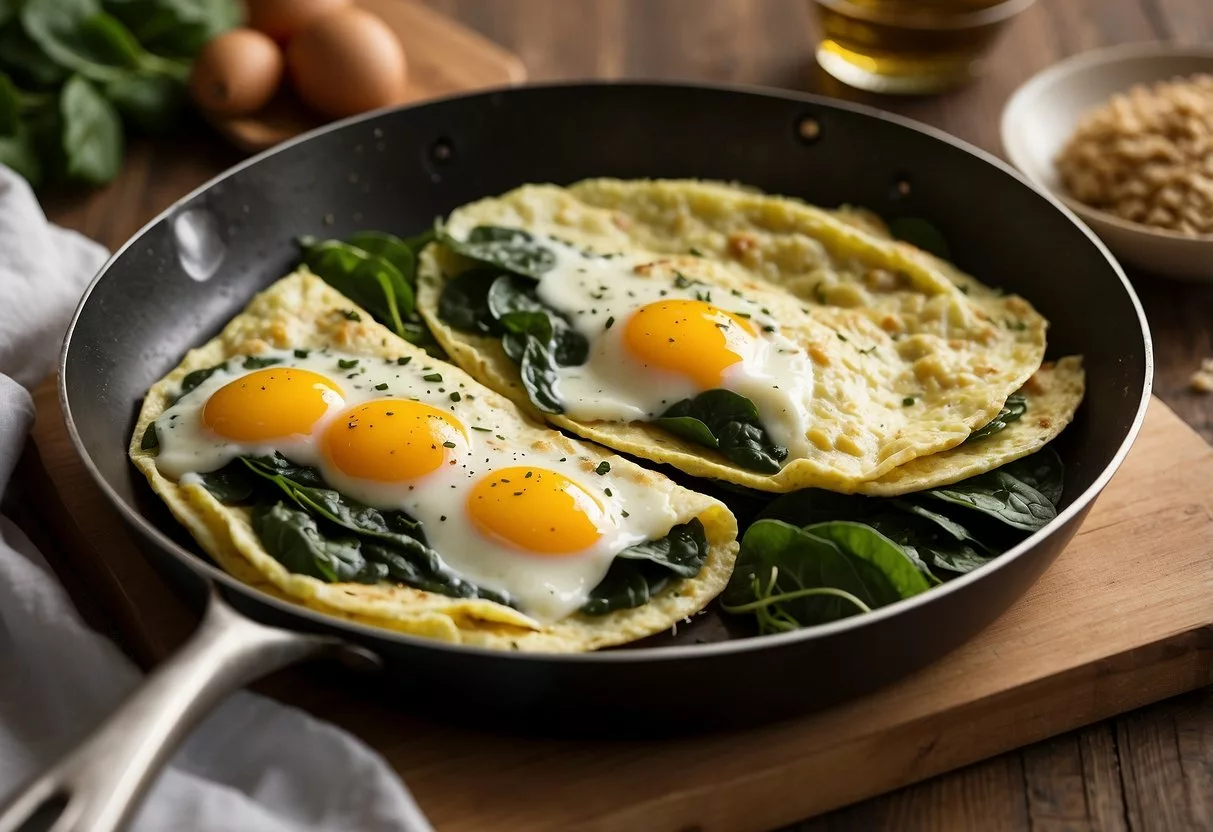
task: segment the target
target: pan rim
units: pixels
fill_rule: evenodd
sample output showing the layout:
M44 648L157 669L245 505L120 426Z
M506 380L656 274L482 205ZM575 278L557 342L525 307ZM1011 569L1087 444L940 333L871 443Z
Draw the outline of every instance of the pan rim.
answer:
M990 579L1085 511L1117 472L1139 434L1152 396L1154 365L1151 333L1141 302L1117 260L1099 238L1064 204L995 155L934 127L866 105L832 99L825 96L753 85L637 80L587 80L504 86L440 97L418 104L372 111L323 126L261 152L225 170L184 195L147 222L108 258L84 291L67 328L57 366L57 390L65 424L74 449L96 485L130 525L194 573L254 601L313 624L346 632L365 640L383 640L410 647L523 663L622 663L710 659L745 652L779 650L802 641L825 639L874 625L965 590L971 584ZM614 648L606 651L578 653L516 652L439 641L344 619L276 598L249 586L182 547L123 498L108 482L84 446L73 414L66 383L66 373L76 326L94 291L122 255L156 225L172 217L180 207L225 180L271 156L314 138L403 110L421 109L449 102L569 88L655 89L716 92L759 96L831 110L846 111L918 132L976 157L1026 186L1073 223L1100 252L1118 279L1137 316L1144 352L1144 371L1141 393L1134 418L1117 450L1089 487L1051 522L985 566L923 593L862 615L794 631L704 644Z

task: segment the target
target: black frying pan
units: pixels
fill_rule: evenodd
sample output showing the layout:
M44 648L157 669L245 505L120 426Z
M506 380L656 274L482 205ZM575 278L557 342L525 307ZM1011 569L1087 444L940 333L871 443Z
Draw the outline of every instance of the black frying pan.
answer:
M154 220L110 260L84 297L64 347L59 388L69 430L87 468L146 545L147 556L186 595L199 601L210 590L209 614L192 642L150 677L144 689L85 747L31 786L14 806L27 814L54 794L70 797L62 829L111 829L121 823L172 746L211 704L235 686L305 655L339 651L382 666L411 707L489 717L500 727L584 728L586 713L601 731L728 725L816 708L882 685L944 655L990 623L1031 585L1067 543L1128 450L1145 414L1152 372L1148 330L1139 304L1121 270L1088 230L1002 163L945 135L869 109L808 96L689 86L608 84L518 88L451 99L345 122L260 155L199 189ZM794 633L735 639L717 615L704 615L678 633L628 648L583 655L526 655L450 646L333 619L252 591L211 564L152 496L126 458L127 443L141 396L191 348L212 336L259 290L288 271L297 259L296 236L307 233L333 237L369 227L409 234L461 204L529 182L567 183L591 176L731 179L826 206L858 203L886 216L924 216L944 232L959 266L988 283L1025 295L1051 322L1050 353L1085 355L1088 380L1087 400L1056 445L1068 467L1063 510L1055 521L989 565L932 591L866 615ZM3 813L0 831L17 828Z

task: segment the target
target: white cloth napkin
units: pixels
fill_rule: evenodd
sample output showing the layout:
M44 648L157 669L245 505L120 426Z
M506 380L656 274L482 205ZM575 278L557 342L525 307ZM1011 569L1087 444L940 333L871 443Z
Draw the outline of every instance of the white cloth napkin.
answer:
M263 832L306 830L425 832L431 828L403 785L383 759L352 736L301 711L245 692L232 695L195 731L151 790L132 827L141 832ZM0 516L0 795L5 795L84 736L140 682L140 672L113 644L84 625L49 566L17 526ZM28 390L51 370L68 320L82 290L106 258L104 248L76 233L49 225L25 181L0 165L0 495L7 488L35 411Z

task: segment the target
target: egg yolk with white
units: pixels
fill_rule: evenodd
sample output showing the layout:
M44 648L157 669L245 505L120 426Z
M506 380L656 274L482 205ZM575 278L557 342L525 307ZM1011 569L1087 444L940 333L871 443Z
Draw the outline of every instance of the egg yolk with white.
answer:
M529 553L554 556L575 554L591 547L601 538L604 520L602 507L584 488L568 477L553 470L537 467L515 466L495 470L474 484L467 497L467 512L476 528L487 537L501 539Z
M628 351L646 365L687 377L704 390L721 387L725 371L743 360L747 345L754 338L753 326L744 319L701 300L671 299L646 304L630 316L623 334L623 341Z
M398 399L377 399L349 408L338 415L325 430L323 437L323 455L341 472L350 477L381 482L397 482L417 479L435 471L445 464L455 464L456 456L467 450L466 432L462 423L450 414L428 404Z
M341 388L330 379L318 373L303 369L284 367L272 367L251 372L225 385L211 395L202 411L202 423L215 434L235 442L255 443L307 434L328 411L331 405L341 405L343 394Z

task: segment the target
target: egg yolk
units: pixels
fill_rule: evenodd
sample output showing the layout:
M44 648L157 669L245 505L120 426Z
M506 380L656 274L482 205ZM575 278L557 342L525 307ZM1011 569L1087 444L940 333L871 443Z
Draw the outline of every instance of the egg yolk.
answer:
M297 368L272 367L251 372L225 385L210 396L203 409L202 422L208 429L225 438L239 442L260 442L308 433L327 412L330 406L342 404L342 390L336 383L321 374Z
M517 466L498 469L483 477L471 488L467 500L467 511L474 525L482 534L501 539L527 552L544 555L567 555L581 552L596 543L602 535L603 509L586 490L564 475L550 469Z
M721 386L724 372L743 358L739 352L754 335L754 330L748 321L703 301L684 299L670 299L647 304L635 312L628 321L622 337L626 348L646 365L688 377L702 389L713 389Z
M354 406L344 411L330 423L323 436L323 454L337 468L350 477L385 482L394 482L416 479L434 471L447 462L454 463L456 453L468 449L464 425L450 414L427 404L397 399L378 399Z

